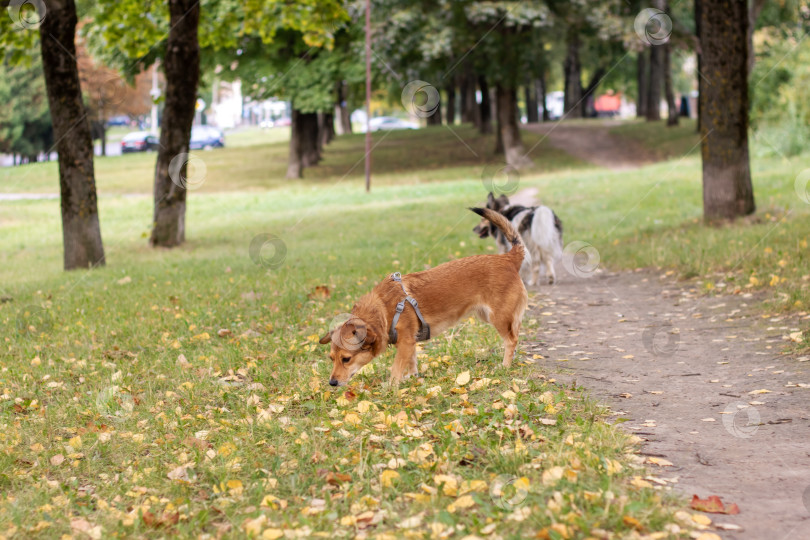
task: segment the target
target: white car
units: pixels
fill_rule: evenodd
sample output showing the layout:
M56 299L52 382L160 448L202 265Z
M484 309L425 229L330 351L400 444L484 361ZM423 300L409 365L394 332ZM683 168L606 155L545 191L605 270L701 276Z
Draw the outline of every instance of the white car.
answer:
M371 119L369 123L369 128L371 132L378 131L402 130L405 129L418 129L419 125L413 122L406 121L399 118L388 116L384 116L382 117L376 117Z

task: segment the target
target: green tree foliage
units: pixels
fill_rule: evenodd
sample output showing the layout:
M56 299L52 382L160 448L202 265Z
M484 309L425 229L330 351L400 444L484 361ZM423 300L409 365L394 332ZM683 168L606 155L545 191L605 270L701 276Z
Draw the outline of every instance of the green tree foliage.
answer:
M53 144L53 130L50 117L44 79L42 73L41 59L37 56L31 59L30 63L24 62L14 66L7 62L0 63L0 103L4 103L0 110L0 152L20 155L29 160L36 160L38 154L50 150Z

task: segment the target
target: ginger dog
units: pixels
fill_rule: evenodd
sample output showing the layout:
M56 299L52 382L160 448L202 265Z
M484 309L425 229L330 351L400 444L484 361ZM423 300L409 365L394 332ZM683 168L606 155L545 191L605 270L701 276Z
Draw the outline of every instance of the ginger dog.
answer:
M470 208L474 212L487 219L503 233L513 246L508 253L477 255L447 262L431 269L402 276L395 274L382 281L356 303L348 320L322 337L320 344L331 343L330 358L334 364L329 383L333 386L343 386L360 369L382 353L395 341L397 350L391 371L391 382L395 384L407 376L418 375L416 352L417 333L423 339L439 335L470 313L493 325L504 340L503 366L510 367L517 345L522 317L528 302L526 290L519 274L524 259L525 249L521 236L504 216L490 209ZM404 308L395 322L398 305ZM406 297L417 301L415 307ZM421 313L424 323L419 318L417 309Z

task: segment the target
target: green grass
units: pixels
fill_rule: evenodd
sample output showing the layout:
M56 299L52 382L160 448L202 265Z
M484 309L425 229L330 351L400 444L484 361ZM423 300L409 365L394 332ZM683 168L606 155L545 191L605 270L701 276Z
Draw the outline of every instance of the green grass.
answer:
M621 125L611 128L612 133L628 138L642 144L652 157L658 160L677 159L689 155L700 156L700 137L696 130L696 120L680 118L678 126L666 127L665 121L655 122L647 122L643 120L624 121Z
M485 165L497 166L503 160L493 155L494 143L491 136L483 136L468 126L455 126L452 131L445 127L386 133L373 133L374 185L409 184L465 178L480 178ZM191 153L203 162L205 169L205 180L196 192L200 193L262 190L285 187L303 182L286 180L288 148L285 142L251 145L247 143L266 132L281 138L286 129L260 131L250 130L226 136L226 148ZM125 155L95 159L98 195L151 193L156 153L134 153ZM363 176L364 134L336 138L318 167L305 171L305 185L328 185L338 182L355 181ZM0 193L58 193L58 164L54 162L21 167L0 169ZM576 168L583 165L576 160L562 154L543 142L531 153L546 171ZM534 134L525 134L527 147L537 144L541 137Z
M472 152L445 128L376 135L374 188L369 195L362 190L362 164L343 178L362 155L362 135L339 138L303 181L284 181L286 147L279 143L199 153L209 169L205 183L188 197L187 244L170 252L145 246L152 214L148 183L154 155L98 159L101 223L109 265L90 272L63 273L58 200L0 202L0 294L14 299L0 304L0 493L0 530L17 537L57 537L71 532L71 519L103 527L103 536L194 537L201 533L240 538L248 527L274 538L278 530L295 530L304 536L353 534L372 521L368 534L487 534L492 528L503 537L581 538L607 530L623 536L667 530L679 501L647 484L628 436L605 423L606 412L578 390L554 385L532 366L530 353L508 371L499 366L500 342L494 330L473 320L426 344L419 361L425 382L407 381L397 389L387 386L390 352L353 380L348 393L335 393L325 384L331 368L316 341L333 318L390 271L413 271L461 256L493 250L470 233L477 220L465 207L485 199L482 172L492 162L491 141L464 127L457 130ZM663 267L717 288L720 278L743 294L762 290L772 309L806 309L808 210L792 190L803 161L755 160L753 168L760 211L755 219L724 228L706 228L700 224L699 162L694 156L621 174L594 169L542 144L533 155L538 169L520 176L521 187L534 186L566 223L566 243L579 239L594 245L609 268ZM0 190L9 192L23 174L42 191L57 181L50 163L1 171ZM249 254L251 240L262 234L280 237L287 251L276 266L257 264ZM526 319L522 344L535 337L538 321ZM526 488L525 499L509 507L515 485ZM330 288L328 299L312 294L319 285ZM503 497L496 489L503 480L514 482ZM271 247L261 251L265 261L274 259Z

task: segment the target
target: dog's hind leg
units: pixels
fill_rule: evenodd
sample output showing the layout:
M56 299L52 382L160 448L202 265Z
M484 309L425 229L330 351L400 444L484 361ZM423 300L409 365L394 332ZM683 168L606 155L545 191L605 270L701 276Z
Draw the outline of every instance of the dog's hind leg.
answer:
M507 313L499 314L493 318L492 322L498 332L504 341L504 348L503 363L504 367L510 367L512 362L515 350L517 346L521 322L522 309L521 312L517 318L514 318L513 313Z

